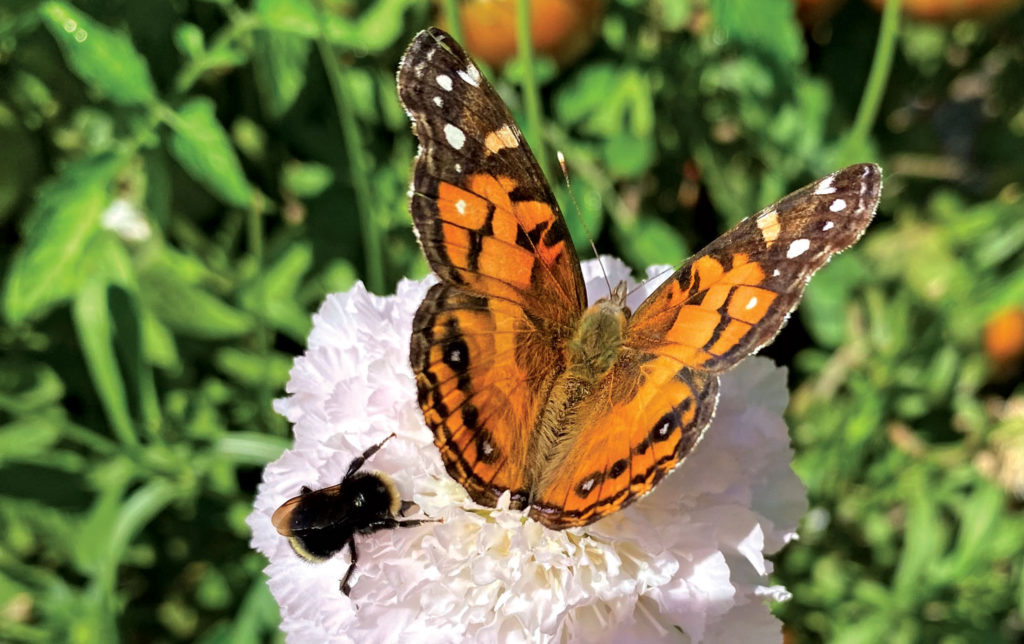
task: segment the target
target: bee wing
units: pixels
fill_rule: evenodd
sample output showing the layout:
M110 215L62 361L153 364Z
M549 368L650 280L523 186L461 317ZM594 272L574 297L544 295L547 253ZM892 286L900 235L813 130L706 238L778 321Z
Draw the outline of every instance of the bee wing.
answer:
M341 484L298 495L288 500L277 509L272 516L271 521L276 530L283 536L289 537L293 536L294 514L301 503L319 500L318 497L325 497L336 496L340 494ZM306 529L323 527L319 525L312 524L300 526Z

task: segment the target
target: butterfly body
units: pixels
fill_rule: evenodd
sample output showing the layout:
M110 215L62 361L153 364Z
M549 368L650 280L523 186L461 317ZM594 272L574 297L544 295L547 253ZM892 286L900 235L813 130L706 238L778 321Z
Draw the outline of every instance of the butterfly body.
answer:
M441 30L429 29L414 38L398 70L398 90L420 142L410 193L410 209L421 246L440 282L430 289L414 318L409 360L416 379L419 405L448 471L479 504L492 506L508 491L513 508L528 509L530 516L554 530L586 525L625 507L648 492L692 451L713 417L718 395L718 375L771 340L799 301L809 277L835 254L853 244L871 221L881 190L880 168L871 164L852 165L801 189L735 226L687 261L633 312L626 306L624 284L588 307L580 265L555 198L505 105L459 45Z

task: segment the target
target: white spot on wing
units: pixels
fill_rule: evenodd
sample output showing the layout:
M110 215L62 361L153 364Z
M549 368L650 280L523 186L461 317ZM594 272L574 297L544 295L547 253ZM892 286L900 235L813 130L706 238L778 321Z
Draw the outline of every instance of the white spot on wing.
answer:
M456 211L460 214L465 214L466 208L466 203L464 199L459 199L455 204Z
M472 65L465 71L461 70L457 72L458 76L467 83L475 87L479 87L480 75Z
M745 308L748 310L752 309L756 306L758 302L758 298L756 296L752 296L748 302Z
M827 231L833 228L835 224L831 221L827 221L822 227L822 231Z
M461 173L462 171L462 167L460 163L455 163L454 166L456 172Z
M449 123L444 126L443 130L446 140L454 149L458 150L462 148L466 139L464 132L454 125Z
M787 259L792 259L801 255L809 249L810 245L810 241L804 237L793 241L788 248L786 255Z
M777 239L781 230L780 224L777 211L773 209L758 216L755 222L759 230L766 245L770 247Z
M778 277L781 274L779 269L774 269L773 272L772 276L774 277Z
M837 191L833 184L834 178L832 175L824 179L816 186L815 193L819 195L831 194Z
M443 101L441 97L436 95L433 99L434 104L439 108L443 107Z
M453 87L453 83L451 78L444 74L440 74L436 77L436 81L440 87L446 91L451 91Z
M505 124L499 129L490 133L485 137L484 144L489 153L496 154L502 150L511 148L515 148L519 146L518 138L509 125Z
M829 206L829 210L833 212L838 212L846 208L847 204L845 200L841 199L837 199Z

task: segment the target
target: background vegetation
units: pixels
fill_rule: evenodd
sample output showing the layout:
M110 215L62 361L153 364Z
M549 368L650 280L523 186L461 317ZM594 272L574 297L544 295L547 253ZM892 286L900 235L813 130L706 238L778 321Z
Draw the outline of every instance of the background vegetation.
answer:
M363 278L375 292L388 293L402 276L421 277L427 269L412 236L405 194L415 143L395 96L393 71L410 36L433 20L433 7L414 0L133 0L6 0L0 7L0 262L0 639L24 641L275 639L278 616L244 523L262 466L289 445L288 426L270 410L323 296ZM801 2L802 23L790 1L614 1L569 32L559 63L532 51L491 74L548 167L556 147L568 158L581 213L602 252L620 255L635 266L678 262L737 220L788 191L849 162L876 160L887 171L882 207L866 238L816 276L804 303L768 354L792 367L790 420L798 470L812 497L800 540L777 557L776 576L795 596L776 611L797 641L1013 641L1024 636L1024 390L1020 360L1024 335L1024 10L924 22L890 7L885 18L863 2ZM582 255L589 256L577 218L566 208ZM468 39L490 33L467 21ZM514 21L505 15L498 26L514 35Z

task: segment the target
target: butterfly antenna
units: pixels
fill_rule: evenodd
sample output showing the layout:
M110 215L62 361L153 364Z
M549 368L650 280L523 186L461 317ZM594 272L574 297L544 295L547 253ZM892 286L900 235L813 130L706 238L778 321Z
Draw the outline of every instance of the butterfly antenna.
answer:
M571 185L564 155L560 149L556 153L569 195L574 206L575 212L578 220L581 224L587 237L589 243L600 266L609 294L611 294L613 290L605 270L601 261L592 235L581 213L581 211Z
M675 266L670 266L666 268L654 275L649 277L644 277L637 286L627 292L627 297L640 290L643 289L648 282L657 280L667 273L673 273L681 267L682 263Z

